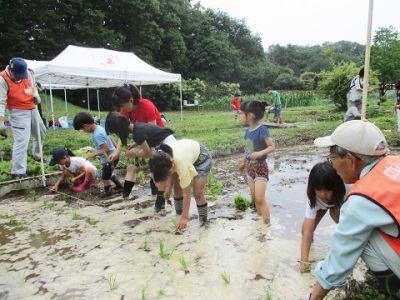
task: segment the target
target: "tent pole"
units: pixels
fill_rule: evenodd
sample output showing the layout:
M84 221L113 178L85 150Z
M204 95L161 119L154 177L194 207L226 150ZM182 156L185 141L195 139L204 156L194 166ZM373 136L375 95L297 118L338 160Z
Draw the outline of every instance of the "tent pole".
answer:
M368 88L369 90L368 84L369 78L370 64L370 60L371 38L372 25L373 7L373 0L369 0L369 12L368 19L367 38L366 44L365 59L365 67L364 78L363 87L362 104L361 119L365 119L366 114L367 102Z
M53 120L52 128L55 129L54 117L54 113L53 100L52 92L51 77L49 73L49 78L50 94L50 100L51 108L52 122Z
M101 120L100 113L100 108L99 93L99 89L97 89L97 97L98 111L98 119Z
M68 112L67 101L67 97L66 88L64 88L64 92L65 102L65 107L66 113L67 121L68 123Z
M44 92L45 96L46 112L46 120L47 124L45 124L47 129L48 126L49 116L48 102L47 95L47 91L45 88Z
M180 79L180 98L181 114L181 121L183 121L183 107L182 92L182 79Z

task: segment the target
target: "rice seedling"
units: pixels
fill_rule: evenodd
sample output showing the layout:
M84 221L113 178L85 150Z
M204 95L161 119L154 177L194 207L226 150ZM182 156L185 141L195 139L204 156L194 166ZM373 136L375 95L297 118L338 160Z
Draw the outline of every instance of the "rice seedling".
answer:
M26 270L28 269L24 269L23 274L20 274L19 272L18 276L20 281L20 284L22 284L26 282Z
M244 211L246 210L248 205L247 200L247 199L240 195L238 195L234 197L234 204L237 209Z
M160 239L159 250L159 254L162 259L165 259L169 260L175 250L176 246L172 247L171 251L167 252L164 246L164 244Z
M42 232L44 233L40 233L39 235L39 239L42 245L45 241L46 241L47 237L46 233Z
M120 239L122 242L125 241L125 237L122 235Z
M15 217L14 215L13 215L9 217L9 224L14 224L16 222Z
M142 300L145 300L146 297L145 296L148 286L148 285L144 286L143 285L141 293L142 295Z
M210 188L211 187L215 177L213 173L211 172L210 172L207 180L207 184Z
M68 197L68 195L66 194L62 194L62 199L65 201Z
M75 212L73 212L72 215L72 220L78 220L79 219L79 215Z
M178 260L183 268L185 272L185 273L189 273L189 272L186 261L185 260L183 255L182 254L179 258L178 256Z
M137 175L137 179L138 183L143 183L145 180L144 173L143 171L139 171Z
M116 280L116 275L110 275L109 280L108 278L108 283L111 291L115 290L117 289Z
M104 235L105 233L105 224L102 224L100 228L101 235Z
M22 220L18 222L18 228L19 230L23 230L25 226L24 222Z
M9 265L5 265L5 269L7 273L8 272L11 270L12 265L10 263Z
M37 200L37 194L35 190L31 190L29 193L29 194L34 202L35 201Z
M177 219L173 217L172 216L171 220L175 228L177 225Z
M208 197L207 195L207 201L213 201L217 200L218 197L213 195L209 195Z
M89 224L93 226L97 224L98 222L98 220L94 219L90 219L88 222Z
M266 291L266 300L272 300L272 298L271 294L267 289Z
M223 281L227 284L231 283L230 282L230 275L228 275L225 271L220 274L220 275Z
M250 207L254 209L256 209L256 207L254 199L252 198L250 203L249 204Z
M43 206L47 206L47 200L43 200L42 202Z
M148 252L149 250L150 252L149 245L149 241L147 237L145 237L143 244L143 250Z
M216 182L210 189L210 193L214 195L217 194L219 194L221 192L222 188L222 183L220 182Z
M54 203L52 202L53 203L48 203L47 205L50 210L52 210L54 207Z

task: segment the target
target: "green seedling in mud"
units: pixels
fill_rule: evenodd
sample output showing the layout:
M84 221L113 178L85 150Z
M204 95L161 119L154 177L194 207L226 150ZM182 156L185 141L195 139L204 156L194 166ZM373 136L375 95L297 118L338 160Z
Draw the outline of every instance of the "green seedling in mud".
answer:
M139 171L137 175L137 179L138 183L143 183L145 180L144 172L143 171Z
M210 172L207 180L207 184L210 188L211 187L215 177L213 173L211 172Z
M50 210L52 210L54 207L54 203L48 203L47 205Z
M78 214L75 212L73 212L72 215L72 220L78 220L79 218Z
M169 260L175 250L176 246L173 247L170 252L167 252L165 248L164 249L164 244L160 239L159 254L162 259L166 259Z
M19 280L20 280L20 284L22 284L26 282L26 269L24 269L24 271L22 275L20 274L18 274Z
M189 273L189 272L186 261L185 260L183 255L181 255L178 259L178 260L183 268L185 272L185 273Z
M177 225L177 219L173 217L172 216L171 220L175 228Z
M256 207L254 199L252 198L250 203L249 204L250 207L254 209L256 209Z
M98 220L92 219L91 218L88 222L89 224L93 226L97 224L98 222Z
M6 272L10 272L12 265L10 264L8 265L6 265L5 268Z
M125 242L125 237L122 235L120 240L123 242L124 240Z
M29 193L29 194L34 202L35 201L37 200L37 194L35 190L31 190Z
M42 245L45 241L46 241L47 237L46 233L40 233L39 235L39 239Z
M19 221L18 224L18 228L19 230L23 230L25 226L26 225L22 222L24 221Z
M111 292L112 291L117 289L116 280L116 275L110 275L110 279L109 277L108 282Z
M222 183L220 182L216 182L210 189L210 193L214 195L217 194L219 194L221 192L222 188Z
M43 202L42 202L45 207L47 204L47 200L43 200Z
M146 297L145 296L148 286L148 285L144 286L142 288L141 294L142 292L142 300L145 300Z
M225 270L224 273L223 271L220 275L223 281L227 284L231 283L230 282L230 275L226 274Z
M14 224L15 222L15 216L13 215L9 217L9 224Z
M100 228L101 235L104 235L105 233L105 224L102 224Z
M234 204L237 209L244 211L246 210L248 205L247 200L247 199L240 195L236 195L238 196L234 197Z
M143 244L143 250L148 252L149 250L150 252L149 245L149 241L147 237L145 237Z
M266 291L266 300L272 300L272 298L271 294L267 289Z
M217 200L218 197L213 195L209 195L211 196L207 196L206 200L207 198L207 201L213 201Z
M68 195L66 194L62 194L62 199L65 201L68 197Z

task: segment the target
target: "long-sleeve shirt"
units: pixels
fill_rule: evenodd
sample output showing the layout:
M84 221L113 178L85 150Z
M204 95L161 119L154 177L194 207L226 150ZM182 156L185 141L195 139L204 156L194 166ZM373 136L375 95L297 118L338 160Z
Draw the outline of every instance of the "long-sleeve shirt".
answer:
M398 231L391 217L379 206L371 201L359 195L352 195L347 202L342 205L340 212L340 220L332 238L330 250L324 260L318 263L315 270L315 277L324 289L330 289L344 285L350 272L351 272L362 253L370 237L373 230L379 229L390 235L396 236ZM379 160L368 165L362 170L360 178L366 175ZM399 274L400 270L392 270Z

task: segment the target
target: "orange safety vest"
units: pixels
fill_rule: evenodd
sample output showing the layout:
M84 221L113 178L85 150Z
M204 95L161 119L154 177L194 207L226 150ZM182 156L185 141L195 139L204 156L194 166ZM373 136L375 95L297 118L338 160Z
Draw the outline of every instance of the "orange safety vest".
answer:
M358 195L362 196L378 205L381 208L392 218L398 229L398 233L397 236L391 236L381 231L380 232L384 238L400 257L400 156L386 156L371 169L367 174L354 184L346 200L347 201L351 195Z
M8 85L7 103L6 106L7 109L12 109L31 110L35 108L35 105L33 101L33 89L31 83L29 79L23 79L18 83L13 81L5 71L1 71L0 74L5 80Z

